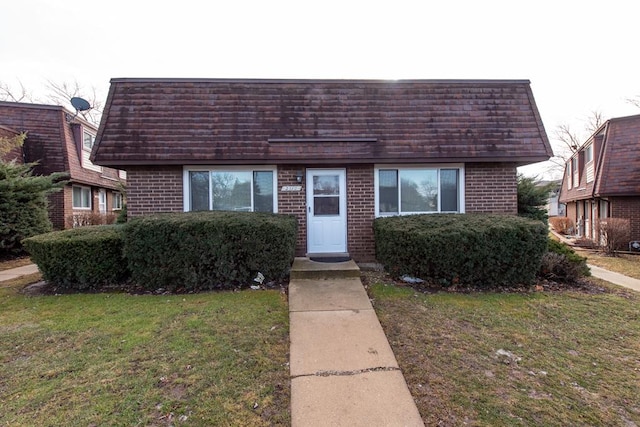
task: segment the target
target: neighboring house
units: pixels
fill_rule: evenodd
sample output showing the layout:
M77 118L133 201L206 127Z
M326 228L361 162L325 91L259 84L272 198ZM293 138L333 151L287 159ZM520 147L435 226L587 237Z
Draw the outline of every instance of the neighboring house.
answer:
M22 156L25 163L38 162L33 172L38 175L46 175L56 172L67 172L69 181L62 190L49 196L49 215L55 229L72 227L79 217L92 213L106 215L120 210L123 205L123 196L119 184L127 182L125 172L97 165L91 162L89 158L97 131L96 127L59 106L8 102L0 102L0 132L26 133L27 137L22 148Z
M567 204L567 216L576 222L576 235L599 241L599 221L611 217L629 219L631 228L630 240L640 240L640 115L610 119L593 134L567 162L560 194L560 202Z
M92 157L95 163L128 170L128 214L135 216L164 211L223 210L279 212L296 215L300 226L296 254L348 254L360 262L375 260L375 252L372 222L378 216L442 212L478 212L517 213L516 167L549 159L552 154L528 81L452 81L281 80L145 79L113 79Z
M553 181L540 181L535 185L540 186L550 186L551 188L545 208L549 217L560 216L566 216L566 206L559 202L559 196L561 185L561 180L555 180Z

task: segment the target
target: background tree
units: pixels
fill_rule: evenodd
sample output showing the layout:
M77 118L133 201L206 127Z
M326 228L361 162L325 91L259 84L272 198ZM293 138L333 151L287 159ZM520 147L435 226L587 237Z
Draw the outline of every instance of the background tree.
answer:
M26 133L23 132L13 137L4 137L0 136L0 160L5 155L15 148L22 146L26 137Z
M590 115L584 120L584 128L580 131L576 131L570 125L566 123L558 125L553 133L554 139L554 156L549 160L551 164L548 171L561 176L564 172L566 162L587 140L605 121L603 114L599 111L592 111Z
M63 183L58 183L66 174L58 173L47 176L32 176L33 164L18 164L14 162L6 162L2 160L2 156L23 143L27 135L23 133L11 138L0 137L0 258L20 253L22 249L21 241L24 238L43 233L51 230L51 223L48 217L47 202L46 196L52 192L58 190Z
M518 215L529 218L542 221L547 223L548 215L546 208L550 191L553 189L554 184L551 183L542 185L533 177L526 177L519 173L517 185L517 197Z
M76 110L70 103L70 99L74 97L81 97L87 100L92 107L90 110L79 113L84 119L93 124L98 125L101 119L103 104L102 98L95 87L85 88L76 80L71 82L67 81L55 82L48 80L45 85L45 93L41 96L37 96L19 81L17 85L12 85L4 81L0 81L0 101L23 102L49 104L60 105L72 111Z

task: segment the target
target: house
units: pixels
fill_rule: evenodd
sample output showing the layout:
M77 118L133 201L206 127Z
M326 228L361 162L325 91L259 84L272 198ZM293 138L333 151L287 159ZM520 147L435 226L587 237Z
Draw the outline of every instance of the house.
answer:
M561 185L561 180L553 180L551 181L540 181L536 183L536 186L543 187L550 187L549 195L546 203L545 208L549 217L562 216L563 218L566 214L566 209L565 205L559 202L559 196Z
M566 204L566 216L574 220L577 236L599 241L599 221L608 217L630 219L630 240L635 241L640 240L640 115L610 119L598 128L594 133L572 156L567 162L560 193L560 202Z
M69 228L83 221L78 219L92 213L106 217L118 212L123 207L123 197L120 186L126 182L126 172L96 165L89 158L97 131L97 127L69 112L60 106L10 102L0 102L0 135L16 135L23 132L27 135L22 149L12 153L24 163L38 162L33 172L38 175L46 175L56 172L68 172L68 182L62 190L49 196L49 210L50 218L55 229ZM8 155L4 160L10 160Z
M296 254L348 254L358 262L374 261L375 253L372 221L379 216L441 212L486 212L517 214L516 166L547 160L552 153L528 80L411 80L401 81L331 80L120 79L112 79L92 159L96 164L128 170L128 214L135 216L159 212L174 212L212 209L277 212L296 215L300 226Z

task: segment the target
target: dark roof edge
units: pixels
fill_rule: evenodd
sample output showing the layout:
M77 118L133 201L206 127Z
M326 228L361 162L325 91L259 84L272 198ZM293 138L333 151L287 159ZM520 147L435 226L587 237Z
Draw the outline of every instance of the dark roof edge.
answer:
M96 164L107 167L124 169L128 166L172 166L195 165L252 165L267 164L271 165L290 164L404 164L415 164L419 163L428 164L453 163L503 163L516 164L520 166L543 161L548 160L548 157L540 156L538 157L520 157L498 158L431 158L428 162L423 160L412 158L368 159L311 159L307 158L275 160L271 159L267 161L263 160L250 159L244 160L224 160L220 161L187 159L180 159L168 161L146 160L142 161L136 160L123 161L123 160L104 161L96 160Z
M0 106L4 107L23 108L37 109L44 110L59 111L67 114L73 117L73 120L77 120L82 124L90 127L97 131L98 126L88 121L79 115L77 115L63 106L58 105L46 104L27 103L7 101L0 101Z
M231 78L111 78L110 83L125 83L129 82L134 83L254 83L271 84L294 83L356 83L360 84L405 83L459 84L481 83L484 84L524 84L529 85L531 82L527 79L463 79L367 79L269 79L249 78L245 79Z

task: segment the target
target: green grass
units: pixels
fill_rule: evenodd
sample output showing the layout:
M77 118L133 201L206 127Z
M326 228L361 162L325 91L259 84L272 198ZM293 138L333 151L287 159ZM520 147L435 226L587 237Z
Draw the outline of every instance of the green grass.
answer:
M501 294L419 294L408 288L377 284L370 288L375 308L426 425L526 426L533 425L556 426L579 425L599 426L640 424L640 295L632 292L605 293L593 295L569 292L559 293ZM499 349L511 352L514 358L497 355Z
M135 296L123 294L84 294L49 296L26 296L17 291L27 282L0 283L0 425L22 426L41 425L89 426L106 425L162 425L179 424L199 426L222 425L289 425L288 332L288 314L285 296L276 291L254 291L162 296Z
M589 264L594 265L638 279L640 279L640 255L635 255L619 254L615 257L606 256L601 253L596 253L588 251L579 251L578 254L587 258Z

